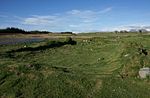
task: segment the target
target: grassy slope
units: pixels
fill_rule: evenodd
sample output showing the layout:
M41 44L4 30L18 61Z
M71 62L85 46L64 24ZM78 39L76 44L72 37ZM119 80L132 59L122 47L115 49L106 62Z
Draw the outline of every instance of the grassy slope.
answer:
M77 41L77 45L66 45L59 47L46 49L48 50L35 51L15 52L10 54L6 53L8 51L21 48L25 45L24 44L1 46L0 49L0 96L7 97L18 97L35 98L40 97L60 98L148 98L150 95L150 84L148 79L142 80L138 79L137 73L139 68L144 65L145 66L150 66L149 55L145 56L139 54L138 48L142 47L146 48L149 54L150 44L150 35L144 35L132 34L131 37L128 33L128 37L126 34L122 35L110 34L97 34L96 37L88 39L90 35L85 35L88 36L87 42L84 35L84 42L83 39L74 39ZM45 42L35 43L29 43L27 47L37 47L48 43L46 40ZM129 56L125 57L126 54L129 54ZM121 76L125 77L122 80ZM61 38L60 41L64 41Z

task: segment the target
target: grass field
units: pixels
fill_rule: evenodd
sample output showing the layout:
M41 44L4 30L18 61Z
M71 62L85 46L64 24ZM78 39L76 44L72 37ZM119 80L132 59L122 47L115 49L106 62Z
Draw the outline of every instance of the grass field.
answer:
M138 75L139 69L144 66L150 67L150 35L146 34L146 35L134 33L130 34L124 34L104 33L102 34L95 33L91 34L67 35L55 35L55 39L51 38L52 35L46 35L49 37L43 37L51 39L45 39L43 42L27 43L12 45L1 45L0 48L0 97L5 98L17 98L15 97L24 98L150 98L150 82L149 78L144 79L140 79ZM68 36L71 36L74 41L76 41L76 44L72 44L68 43ZM147 53L147 55L140 52L140 49L144 49Z

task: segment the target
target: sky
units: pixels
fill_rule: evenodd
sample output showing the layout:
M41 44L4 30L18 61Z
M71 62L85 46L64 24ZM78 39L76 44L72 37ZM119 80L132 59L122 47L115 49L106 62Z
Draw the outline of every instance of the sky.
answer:
M0 28L13 27L15 27L20 28L26 30L40 30L56 32L66 31L77 32L83 32L104 31L124 30L140 28L149 29L150 29L150 0L0 0Z

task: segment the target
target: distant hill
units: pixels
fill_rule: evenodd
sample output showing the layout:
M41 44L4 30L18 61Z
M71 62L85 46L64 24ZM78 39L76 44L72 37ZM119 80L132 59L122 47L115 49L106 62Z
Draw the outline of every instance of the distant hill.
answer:
M148 30L144 29L130 29L129 33L130 32L148 32Z

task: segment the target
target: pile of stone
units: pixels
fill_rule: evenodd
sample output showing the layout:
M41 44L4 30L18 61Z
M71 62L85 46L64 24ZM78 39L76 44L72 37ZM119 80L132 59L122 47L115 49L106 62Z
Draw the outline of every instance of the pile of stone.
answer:
M145 67L143 69L142 67L139 71L139 74L140 78L145 78L150 76L150 68L149 67Z

